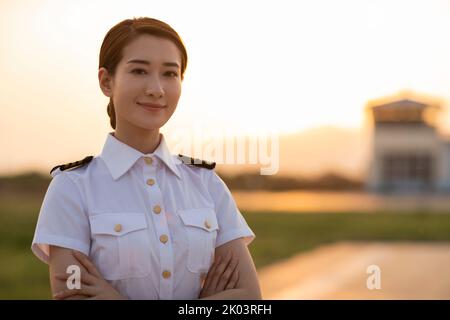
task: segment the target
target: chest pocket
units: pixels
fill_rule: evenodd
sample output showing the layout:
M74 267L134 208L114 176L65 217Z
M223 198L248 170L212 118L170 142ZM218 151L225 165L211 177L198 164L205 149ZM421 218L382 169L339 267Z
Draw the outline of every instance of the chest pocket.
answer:
M213 260L218 229L219 229L216 214L214 208L195 208L197 209L179 210L177 212L184 225L188 241L188 253L187 268L193 273L207 272L212 264Z
M144 213L102 213L96 215L90 216L90 222L92 238L91 252L90 254L95 264L104 278L108 280L115 280L133 277L140 277L148 275L151 271L150 244L147 222Z

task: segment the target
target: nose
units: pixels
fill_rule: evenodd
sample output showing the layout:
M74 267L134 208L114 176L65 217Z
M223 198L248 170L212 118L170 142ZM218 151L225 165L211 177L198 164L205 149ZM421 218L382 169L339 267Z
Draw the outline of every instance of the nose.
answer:
M158 90L146 89L145 91L145 95L148 96L152 96L156 98L161 98L164 94L162 90Z
M154 77L153 76L151 80L148 84L145 90L145 95L150 96L154 96L152 97L158 98L162 97L164 95L164 91L158 78L154 79L153 80Z

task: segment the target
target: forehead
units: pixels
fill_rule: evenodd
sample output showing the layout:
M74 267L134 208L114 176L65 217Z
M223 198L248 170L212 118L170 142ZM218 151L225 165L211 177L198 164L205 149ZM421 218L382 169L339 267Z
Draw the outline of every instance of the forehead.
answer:
M152 61L156 62L158 61L162 62L171 61L181 63L181 59L179 50L177 46L170 40L163 38L151 35L140 35L123 48L122 53L122 64L131 59L139 59Z

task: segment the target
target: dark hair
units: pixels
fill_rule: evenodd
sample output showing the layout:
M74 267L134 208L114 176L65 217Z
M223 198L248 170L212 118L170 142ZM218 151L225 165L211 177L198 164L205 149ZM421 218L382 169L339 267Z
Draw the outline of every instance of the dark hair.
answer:
M122 57L122 51L125 46L142 34L149 34L170 40L179 48L181 55L181 79L182 81L187 64L187 52L182 40L175 30L171 28L168 24L156 19L145 17L140 18L126 19L117 24L109 30L104 39L100 50L99 61L99 69L105 67L112 76L115 74L116 68ZM107 112L110 119L111 128L115 129L116 125L115 108L111 97L107 107Z

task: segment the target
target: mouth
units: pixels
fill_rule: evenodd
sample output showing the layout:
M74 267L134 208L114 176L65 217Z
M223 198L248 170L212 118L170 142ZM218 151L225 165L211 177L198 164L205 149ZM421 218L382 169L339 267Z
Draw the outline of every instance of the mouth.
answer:
M156 111L164 109L168 106L164 105L148 103L143 103L137 102L138 105L142 107L146 110L151 111Z

